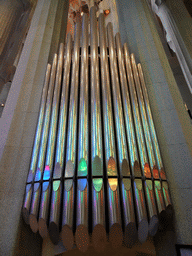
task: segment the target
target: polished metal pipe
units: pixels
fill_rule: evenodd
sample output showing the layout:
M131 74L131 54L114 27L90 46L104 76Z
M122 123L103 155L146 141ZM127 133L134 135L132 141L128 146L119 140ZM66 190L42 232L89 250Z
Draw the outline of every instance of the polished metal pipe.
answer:
M135 219L134 208L131 190L132 190L131 185L131 180L126 178L131 175L129 165L129 164L126 139L124 123L123 111L121 99L119 80L119 76L117 66L116 50L115 49L112 24L108 23L107 29L108 33L109 53L110 64L111 74L112 85L113 101L116 129L117 138L118 154L120 172L122 177L127 177L121 181L121 186L122 196L124 200L128 196L130 205L123 202L124 223L125 231L124 241L128 246L132 246L135 241L136 243L137 237L137 233ZM132 237L132 241L129 241L129 238Z
M145 108L144 100L142 92L138 73L135 59L134 54L131 54L131 62L134 76L135 86L137 94L139 106L144 133L146 144L148 154L149 158L150 166L152 170L152 174L154 179L159 179L159 171L157 165L156 166L155 154L154 154L152 142L149 129L149 126L146 113ZM155 235L156 231L157 233L158 223L157 212L155 202L155 197L152 186L152 182L148 181L147 180L144 184L145 186L147 206L148 206L149 222L149 231L150 235Z
M43 125L44 116L45 112L46 102L47 94L49 86L49 82L51 70L51 66L49 63L47 66L44 83L42 95L40 108L38 120L38 124L37 125L35 138L33 148L31 160L28 177L27 179L27 183L31 183L33 181L35 173L38 156L39 146L40 148L40 142ZM24 200L22 214L23 212L23 217L26 223L29 224L29 214L32 191L32 184L27 184L26 187L25 197Z
M143 176L147 178L151 178L151 172L149 166L147 155L147 153L145 145L143 132L141 124L140 116L139 112L139 108L136 94L133 76L131 65L128 48L127 44L125 42L124 47L125 60L126 68L126 72L128 80L129 90L131 98L133 115L134 119L135 126L139 152L140 158L141 167Z
M72 42L72 38L70 34L67 35L66 46L65 54L64 69L63 80L62 91L60 109L59 121L58 132L57 143L55 159L55 165L53 175L53 188L57 189L59 190L55 190L53 196L52 194L52 198L57 197L58 213L60 213L60 209L61 201L59 200L62 197L58 195L62 192L62 181L60 180L62 176L62 172L64 167L65 143L66 139L66 133L67 129L66 125L67 121L67 113L69 90L69 84L71 65L71 56ZM45 222L45 218L41 220ZM53 212L56 211L53 208ZM54 180L57 179L59 180ZM43 224L42 227L43 229ZM40 226L39 229L40 231Z
M80 23L76 23L75 32L74 48L73 52L72 63L72 70L71 89L69 105L69 112L68 129L67 140L66 155L65 176L64 187L63 209L62 218L62 228L61 235L63 244L69 249L73 247L74 239L72 229L74 224L72 217L74 213L74 185L73 180L75 173L76 152L77 132L77 120L78 100L79 78L79 63L80 41ZM58 225L59 219L53 221ZM65 218L66 211L68 213Z
M39 230L40 234L44 237L48 235L47 222L48 211L50 194L51 185L49 182L50 178L52 177L53 167L54 153L56 141L57 121L58 117L59 103L60 93L62 74L63 64L64 46L62 42L60 45L58 59L57 71L56 76L55 87L52 106L52 111L51 116L49 133L47 149L46 155L45 166L43 176L43 180L41 198L40 206L39 223L42 226L39 226Z
M138 229L138 238L141 243L145 242L147 238L148 234L148 225L146 208L145 203L144 193L143 189L142 180L140 179L135 179L133 182L134 186L134 190L136 207L137 211Z
M166 180L166 178L165 173L161 156L158 142L155 129L153 120L150 105L148 95L144 79L144 77L142 69L140 62L137 66L139 74L139 79L140 77L141 84L144 100L146 111L148 119L150 131L152 139L152 141L156 157L158 167L160 174L161 179Z
M100 52L101 66L102 93L103 110L104 130L105 153L106 159L106 165L108 180L107 184L108 190L108 198L109 220L109 229L110 227L109 240L113 247L117 247L121 246L123 238L122 230L121 225L121 214L120 209L119 190L116 155L115 140L114 141L115 136L114 132L112 110L111 95L110 86L109 73L107 52L106 43L106 34L104 25L100 17L99 26Z
M141 89L141 87L138 73L136 63L134 54L131 54L130 59L131 57L131 61L133 72L134 78L136 91L137 93L139 109L140 109L142 125L143 125L144 135L146 143L147 150L149 158L150 166L152 170L152 174L155 179L159 179L159 171L157 167L154 153L153 148L153 146L150 134L149 127L149 126L145 109L145 107L143 95Z
M88 126L88 18L87 14L84 14L82 24L82 36L81 59L81 63L80 86L80 95L79 116L79 120L78 157L77 183L77 203L76 226L76 232L75 236L76 244L79 249L84 252L88 249L89 244L88 223L88 190L89 192L88 185L88 181L87 177L89 172L88 169L88 146L89 142L88 139L89 135Z
M120 77L121 84L122 98L124 112L127 136L127 139L129 148L129 152L131 167L133 177L141 177L141 173L140 168L135 168L135 165L139 167L139 160L137 148L135 133L133 120L132 113L131 104L129 94L127 81L125 67L123 51L122 52L120 35L118 32L115 37L117 50L118 62ZM130 78L129 81L130 83Z
M118 155L120 171L120 175L123 176L131 176L130 172L128 160L128 156L126 139L125 132L124 121L122 105L120 91L119 79L117 67L117 61L115 48L114 44L113 29L111 21L107 26L108 37L109 47L109 55L111 75L112 87L113 100L114 112L116 129L117 141Z
M143 132L140 119L138 103L135 88L131 66L128 49L126 42L124 45L124 50L126 69L129 85L129 89L132 103L132 107L134 120L136 131L138 146L140 155L140 159L142 170L143 176L149 178L151 178L151 174L148 162L146 148L145 148ZM135 179L133 183L134 183L134 192L136 203L137 218L138 226L138 238L142 243L147 239L148 233L148 227L147 214L145 204L144 194L142 180L140 179ZM138 169L139 170L134 173L139 173L140 166L139 168L139 163L136 161L134 164L134 169Z
M34 188L32 198L30 213L29 220L30 226L32 230L35 234L38 230L38 228L37 217L39 209L40 193L41 188L40 181L41 180L44 166L45 157L48 138L49 126L51 113L52 105L53 94L55 83L55 79L57 63L57 54L55 54L54 57L52 67L50 80L50 84L47 98L45 115L42 133L41 142L38 156L38 160L36 170L34 181L37 183L34 183Z
M158 167L160 173L160 177L162 180L166 180L165 170L164 169L162 160L161 156L158 142L157 138L154 124L151 111L146 87L144 79L144 77L142 69L140 62L137 66L139 74L140 82L142 89L143 98L146 111L147 114L146 119L147 119L149 123L150 133L152 139L153 147L155 154ZM165 206L168 207L169 205L169 212L168 214L173 211L171 204L171 201L170 196L168 191L167 189L167 193L164 193L163 189L163 185L162 187L162 192L164 197L165 203L166 201ZM159 196L157 193L156 198L158 201ZM167 184L167 186L165 185L167 187L169 183L165 182L164 184Z
M104 251L106 244L106 234L105 225L106 227L105 218L105 206L104 195L103 174L104 176L103 169L102 132L101 120L100 91L99 71L98 52L98 38L96 16L96 12L93 6L90 11L90 30L91 40L90 44L91 48L91 149L92 171L92 183L93 181L92 190L92 205L93 223L92 242L95 249L99 252Z

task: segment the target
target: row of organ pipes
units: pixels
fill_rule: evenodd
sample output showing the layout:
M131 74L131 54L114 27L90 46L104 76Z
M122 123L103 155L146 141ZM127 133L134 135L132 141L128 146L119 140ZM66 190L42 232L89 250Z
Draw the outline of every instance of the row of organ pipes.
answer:
M129 55L127 44L122 47L119 32L114 39L112 24L104 25L104 15L100 14L97 25L96 11L93 6L90 11L90 36L88 32L88 15L84 13L81 30L80 22L76 24L74 43L69 33L67 37L65 49L63 43L60 44L59 53L54 55L52 65L48 64L45 77L37 127L32 154L22 212L25 222L30 225L33 232L39 232L43 239L49 235L53 244L58 244L60 239L67 250L74 248L74 244L82 251L86 251L91 242L97 251L103 251L108 240L114 248L124 245L131 248L138 239L143 244L149 235L154 236L161 225L161 219L166 217L172 209L168 187L152 116L141 64L136 64L134 54Z

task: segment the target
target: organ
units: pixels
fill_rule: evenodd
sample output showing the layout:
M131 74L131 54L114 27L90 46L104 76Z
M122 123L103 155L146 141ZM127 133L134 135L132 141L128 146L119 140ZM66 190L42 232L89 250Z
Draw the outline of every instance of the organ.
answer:
M66 41L66 45L60 44L58 55L54 55L53 63L47 65L38 122L26 187L26 191L22 211L25 222L30 225L33 232L39 232L43 238L49 236L53 244L58 244L60 239L67 250L72 249L74 244L82 251L86 251L91 241L97 251L103 250L107 239L115 249L124 244L129 248L138 240L142 243L146 241L148 234L155 236L159 225L159 220L170 211L171 203L167 182L156 134L141 65L136 63L134 55L129 55L127 44L122 47L119 32L114 38L111 22L105 29L104 20L104 14L100 14L97 24L95 7L91 7L90 16L84 13L82 24L76 22L74 43L69 33ZM88 25L90 17L90 45Z

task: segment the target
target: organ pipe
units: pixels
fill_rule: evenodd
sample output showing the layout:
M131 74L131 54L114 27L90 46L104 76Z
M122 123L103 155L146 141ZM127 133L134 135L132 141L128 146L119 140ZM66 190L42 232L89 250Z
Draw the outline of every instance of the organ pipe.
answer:
M131 175L129 165L129 161L125 131L124 120L121 98L119 80L117 65L116 53L113 34L112 24L108 22L107 30L108 29L109 52L110 66L111 70L113 102L116 128L117 139L118 143L117 144L119 164L120 174L123 178L121 181L121 189L123 200L124 225L124 227L126 236L130 235L132 236L132 242L137 237L137 233L135 223L135 218L134 207L133 203L132 192ZM127 236L124 240L128 240ZM122 72L122 70L119 71Z
M100 13L97 25L96 10L93 6L90 11L90 35L88 29L89 17L85 13L82 18L82 24L76 22L74 44L70 34L68 34L64 54L64 45L60 44L59 53L54 55L52 66L48 63L43 89L38 121L37 125L22 211L25 222L30 225L33 232L39 232L43 239L49 237L54 245L62 243L66 250L70 250L76 246L80 251L85 252L91 243L98 252L104 251L108 239L113 248L117 248L123 244L131 248L138 239L142 243L146 241L148 233L153 237L157 231L160 220L172 216L173 212L168 185L165 174L152 116L141 64L137 65L133 54L129 55L127 44L122 47L119 32L114 39L112 24L108 23L106 32L103 13Z
M49 63L47 66L45 78L42 95L40 108L39 113L38 122L36 130L36 134L35 136L32 154L31 160L28 177L27 180L28 185L26 187L26 193L24 201L23 210L23 216L26 223L29 224L29 211L31 198L32 192L32 186L31 182L32 182L34 178L36 165L37 163L39 147L40 147L40 142L43 125L44 115L46 107L46 101L48 90L50 84L49 82L51 70L51 66Z
M76 244L79 249L84 252L86 251L89 245L88 222L88 193L89 189L88 182L88 176L89 172L88 167L88 145L89 141L88 130L88 18L87 14L83 14L82 31L81 65L80 84L80 93L79 116L78 152L77 187L77 208L76 227L77 227L75 236Z
M126 69L129 85L129 90L132 103L132 108L135 126L136 132L137 142L140 155L140 158L142 173L145 178L151 178L151 173L149 167L147 156L147 154L144 142L143 130L142 129L140 117L137 97L134 85L133 75L130 60L127 44L125 42L124 46L124 50ZM145 204L144 191L142 180L136 177L133 182L134 184L134 192L136 203L137 216L138 228L138 239L142 242L143 242L147 239L148 233L148 228L147 213ZM136 164L135 168L140 168ZM139 170L137 172L139 175Z
M63 65L64 45L60 44L57 69L55 84L54 97L53 95L52 110L50 124L50 128L49 133L47 149L45 162L45 166L43 174L42 190L41 197L40 205L39 222L39 231L42 236L42 237L47 236L48 232L47 225L47 220L49 203L50 195L51 184L50 183L50 179L52 176L53 169L54 153L56 141L57 124L59 105L61 82Z
M104 250L106 245L106 234L105 215L104 184L103 159L102 136L101 111L100 98L100 87L99 70L98 47L98 39L96 21L95 9L91 8L90 18L91 16L90 24L91 32L90 30L91 38L91 92L91 147L92 157L91 155L92 163L92 199L93 225L92 242L95 249L99 252Z
M40 179L41 181L43 171L45 158L46 154L46 148L48 140L48 136L50 119L52 106L53 93L54 91L55 79L57 63L57 54L55 54L54 57L51 74L50 81L50 85L48 94L47 98L45 115L43 128L42 132L41 141L38 157L38 159L34 180L35 182L33 188L33 192L31 204L29 221L31 229L36 233L38 230L37 215L38 217L39 205L41 188Z
M109 75L108 61L106 43L106 34L104 25L100 18L99 27L99 40L100 48L101 70L102 97L103 109L104 131L105 155L107 174L108 206L109 212L109 226L110 230L109 235L109 240L113 247L119 247L122 242L122 238L121 215L120 208L119 187L116 155L115 138L113 122L112 109L111 95Z

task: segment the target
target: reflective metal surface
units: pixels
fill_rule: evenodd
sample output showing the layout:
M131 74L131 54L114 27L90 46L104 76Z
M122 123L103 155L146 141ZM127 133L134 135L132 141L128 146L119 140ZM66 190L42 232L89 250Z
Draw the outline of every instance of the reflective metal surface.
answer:
M88 181L87 177L88 173L88 142L89 144L88 137L88 18L87 14L83 14L82 31L82 42L81 63L80 86L80 94L79 117L79 128L78 159L77 182L77 204L76 227L76 237L82 236L81 231L83 227L85 234L88 234L88 191L89 191L88 186ZM84 243L80 243L76 244L79 249L84 252L86 251L89 245L89 236L84 237ZM77 226L82 225L80 229ZM82 176L85 179L81 179Z
M134 164L136 161L139 162L138 154L134 128L132 113L131 104L129 96L128 86L127 81L123 54L121 46L120 34L118 32L115 37L117 50L118 62L120 78L122 95L122 100L124 112L125 120L125 124L127 134L127 138L129 149L129 154L131 165L132 175L137 177L141 175L140 173L134 173Z
M49 126L51 113L52 105L53 93L54 89L57 63L57 54L55 54L52 66L50 81L50 84L47 99L46 106L45 115L42 133L41 139L41 143L40 145L38 159L34 181L38 183L34 183L33 192L31 206L29 220L30 226L33 231L33 232L37 232L38 228L37 218L39 209L40 193L41 188L40 181L41 180L43 171L46 152L46 150L48 139Z
M42 95L40 108L38 120L38 124L37 125L35 138L33 148L31 160L28 177L27 179L27 183L31 183L33 181L35 173L37 161L38 159L38 153L40 145L41 133L42 133L43 123L46 105L47 92L48 92L49 85L52 85L49 82L51 70L51 66L49 63L47 66L44 83ZM30 205L32 193L32 184L28 184L26 188L25 199L24 198L23 209L23 213L24 219L27 224L29 224L29 217Z
M115 48L114 41L112 23L108 23L107 27L109 46L109 55L111 76L113 100L114 112L116 129L117 141L118 157L119 161L120 175L126 176L130 176L130 172L128 160L128 155L126 139L125 134L124 120L123 113L121 98L120 91L119 79L117 67L117 61ZM121 168L124 167L126 168Z
M123 48L124 48L125 61L126 67L127 76L128 80L129 90L131 99L133 115L136 133L138 149L139 150L140 160L142 171L142 175L147 178L151 178L151 172L149 166L147 155L147 153L144 140L144 136L140 117L139 108L136 92L135 87L132 70L127 44L125 43Z
M138 230L138 238L141 243L145 242L147 238L148 234L148 225L146 208L145 203L143 188L142 181L141 179L135 179L133 183L134 185L134 192L136 203L137 214Z
M99 252L104 251L106 244L105 215L105 206L103 176L104 176L103 169L103 163L102 140L101 112L100 100L100 87L99 72L98 49L98 43L97 24L96 19L95 8L92 6L90 14L90 30L91 40L90 44L91 48L91 141L92 157L91 155L92 163L92 177L99 176L103 178L93 178L92 181L93 182L92 189L92 213L93 223L92 242L95 249Z
M145 84L144 77L142 69L140 62L137 66L138 68L139 76L141 83L144 100L147 116L149 124L149 127L152 139L153 147L155 152L157 164L158 168L160 172L160 175L161 179L166 180L165 172L164 169L161 156L158 142L154 125L151 111L150 107L150 103L149 102L147 90Z
M118 179L115 177L118 177L116 156L115 139L113 123L112 107L110 86L109 73L108 61L106 43L106 34L103 20L102 15L104 14L100 14L99 19L99 41L100 49L101 71L102 97L103 109L104 131L105 155L107 167L107 173L108 177L114 176L112 178L108 178L108 182L107 186L108 192L108 198L109 220L109 229L110 227L109 240L114 248L122 245L122 241L121 219L119 194ZM115 241L114 232L116 229L117 236Z
M74 47L72 61L72 69L71 86L69 106L69 114L67 139L66 156L66 162L64 176L69 179L65 180L64 185L63 211L62 212L62 228L61 233L62 241L64 245L67 249L71 249L73 245L74 240L72 231L74 223L72 217L74 213L74 191L75 187L73 181L75 173L75 163L77 155L76 147L77 137L77 122L78 104L79 70L79 63L80 41L80 23L76 23L75 34ZM65 218L66 211L68 213Z
M152 172L152 174L155 179L159 179L159 172L156 165L155 154L154 155L152 140L150 135L149 126L145 109L145 105L143 95L141 89L141 87L138 73L135 59L134 54L131 54L131 62L134 76L135 86L137 94L139 106L143 128L146 144L148 154L149 158L150 165Z
M47 225L48 213L49 202L50 196L51 184L52 183L48 182L52 176L53 170L54 153L56 141L57 123L59 106L60 92L62 75L64 51L64 45L60 44L58 61L56 78L55 85L54 95L52 105L52 112L51 117L49 134L48 141L46 156L45 165L43 176L42 192L41 199L40 207L39 222L39 229L40 235L44 237L48 235L48 229Z

